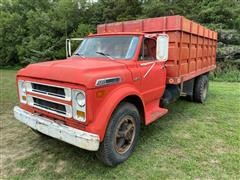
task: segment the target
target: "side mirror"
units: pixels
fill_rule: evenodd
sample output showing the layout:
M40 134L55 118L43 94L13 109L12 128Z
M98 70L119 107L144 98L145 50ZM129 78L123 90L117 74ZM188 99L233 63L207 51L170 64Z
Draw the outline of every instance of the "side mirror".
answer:
M168 60L168 56L169 42L169 38L167 34L159 34L157 38L157 45L156 56L157 60L162 61L166 61Z
M66 39L66 58L70 57L71 55L71 40L70 39Z
M85 39L83 38L69 38L71 39L66 39L66 58L73 56L72 55L71 45L71 41L82 41Z

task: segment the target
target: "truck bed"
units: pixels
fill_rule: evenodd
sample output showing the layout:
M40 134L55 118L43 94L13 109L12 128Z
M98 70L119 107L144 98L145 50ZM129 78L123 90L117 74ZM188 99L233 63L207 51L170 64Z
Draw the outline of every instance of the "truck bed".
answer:
M187 19L182 16L168 16L166 17L161 17L138 20L130 21L119 22L106 24L102 24L97 26L97 33L100 34L104 33L129 32L159 33L164 33L168 34L169 38L169 54L168 59L166 63L167 75L167 84L178 84L182 82L190 79L199 75L210 71L216 68L217 33L213 31L208 29L197 23Z

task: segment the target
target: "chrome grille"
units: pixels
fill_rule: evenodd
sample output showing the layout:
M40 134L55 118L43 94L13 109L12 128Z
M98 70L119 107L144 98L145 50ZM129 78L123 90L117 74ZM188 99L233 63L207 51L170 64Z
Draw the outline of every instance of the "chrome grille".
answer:
M71 118L72 116L72 107L70 105L66 104L64 104L57 102L50 100L52 101L43 98L37 97L31 95L27 95L27 102L30 106L35 107L39 109L44 110L51 113L59 115L64 117Z
M69 88L47 84L40 83L36 82L31 82L27 81L26 83L27 91L29 92L33 92L39 94L41 94L52 97L69 101L71 100L71 89Z
M31 83L32 87L32 90L35 92L37 92L50 95L64 98L66 96L65 93L64 88L55 87L51 86L43 85L41 84Z
M37 106L50 110L54 111L58 113L60 113L66 115L66 107L64 105L48 101L34 97L33 96L34 105Z

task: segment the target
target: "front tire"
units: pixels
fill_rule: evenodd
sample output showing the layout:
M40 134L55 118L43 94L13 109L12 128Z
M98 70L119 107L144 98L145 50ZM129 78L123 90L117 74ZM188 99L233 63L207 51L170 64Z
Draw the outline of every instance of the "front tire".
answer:
M208 88L209 84L208 77L207 75L202 75L200 76L196 79L194 87L193 100L196 102L204 103L207 97L208 92Z
M109 166L115 166L127 160L134 150L135 148L140 131L140 115L136 107L132 104L126 102L122 102L116 109L113 113L106 131L105 137L103 141L100 145L97 155L98 159L102 161L105 164Z

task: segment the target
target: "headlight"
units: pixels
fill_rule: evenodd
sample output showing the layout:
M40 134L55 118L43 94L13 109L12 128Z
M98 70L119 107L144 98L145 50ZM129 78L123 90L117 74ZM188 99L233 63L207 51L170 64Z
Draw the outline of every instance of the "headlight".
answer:
M84 107L86 105L85 96L82 92L79 92L76 96L76 100L77 102L80 107Z
M21 82L21 87L20 87L23 93L26 93L26 85L24 81L23 82L22 84Z
M26 104L27 103L26 98L26 85L24 81L23 80L19 80L18 82L18 86L19 96L20 102Z

